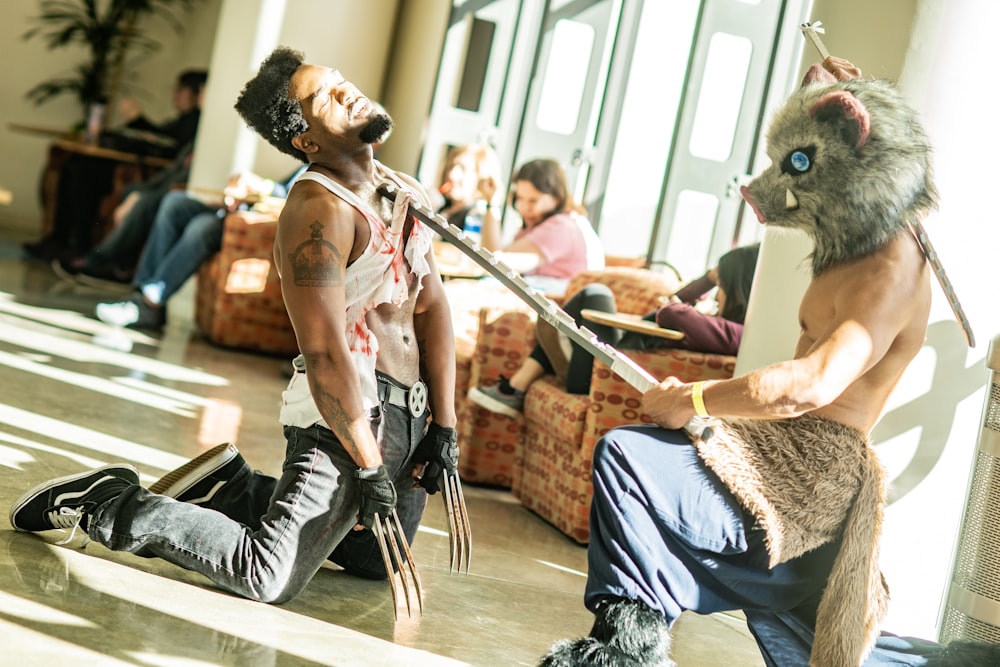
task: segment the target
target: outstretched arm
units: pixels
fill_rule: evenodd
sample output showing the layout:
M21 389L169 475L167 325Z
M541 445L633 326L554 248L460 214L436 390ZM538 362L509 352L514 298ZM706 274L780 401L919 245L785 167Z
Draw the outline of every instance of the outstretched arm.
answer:
M804 298L802 309L803 334L795 359L768 366L729 380L705 382L703 394L705 406L711 416L771 419L793 417L814 411L866 431L874 424L892 387L923 341L929 297L926 267L910 239L901 233L882 254L883 258L872 258L828 278L823 289ZM695 414L692 398L695 386L670 378L644 396L644 408L660 426L677 429Z

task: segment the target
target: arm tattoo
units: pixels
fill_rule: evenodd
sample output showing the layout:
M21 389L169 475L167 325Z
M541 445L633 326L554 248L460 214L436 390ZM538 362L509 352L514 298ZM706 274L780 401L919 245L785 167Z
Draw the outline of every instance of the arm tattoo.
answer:
M327 419L332 431L348 453L353 459L361 451L352 438L350 427L351 421L340 399L328 392L324 391L313 397L321 414Z
M289 256L295 286L312 286L323 287L341 284L340 272L343 264L343 257L339 250L332 244L324 239L322 233L323 226L318 220L310 225L311 232L309 240L302 242Z

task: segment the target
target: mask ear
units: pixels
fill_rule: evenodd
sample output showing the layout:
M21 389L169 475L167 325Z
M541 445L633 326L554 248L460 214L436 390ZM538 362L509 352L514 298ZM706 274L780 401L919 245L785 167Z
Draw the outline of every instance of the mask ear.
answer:
M810 114L816 121L830 123L837 127L844 141L856 149L861 149L866 143L869 136L870 126L870 115L863 103L848 91L841 90L824 94L810 109Z
M292 138L291 141L292 145L298 150L304 153L309 154L316 152L319 148L317 144L316 144L303 133Z
M820 64L811 65L804 78L801 85L804 86L814 83L821 83L828 84L837 82L836 78L832 73L827 70Z

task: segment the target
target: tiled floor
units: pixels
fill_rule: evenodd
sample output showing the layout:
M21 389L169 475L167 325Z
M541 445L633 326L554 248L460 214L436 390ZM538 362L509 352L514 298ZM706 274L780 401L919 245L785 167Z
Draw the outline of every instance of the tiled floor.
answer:
M288 604L272 606L239 599L214 588L206 579L162 561L115 553L93 543L82 549L80 536L61 546L62 533L35 535L12 532L5 510L0 522L0 665L276 666L303 665L533 665L555 639L586 634L592 618L581 604L587 552L524 509L505 491L466 488L475 541L470 575L448 575L443 507L432 501L414 548L425 591L423 615L395 621L386 584L359 580L333 570L321 570L302 594ZM109 294L59 281L45 264L20 260L13 244L0 242L0 432L0 504L6 509L25 490L48 479L119 460L137 465L146 484L195 454L222 441L233 440L251 465L275 473L284 450L276 417L286 361L208 346L176 313L161 338L113 330L92 319L93 305ZM681 667L752 667L763 664L743 622L734 616L682 617L675 629L675 658Z

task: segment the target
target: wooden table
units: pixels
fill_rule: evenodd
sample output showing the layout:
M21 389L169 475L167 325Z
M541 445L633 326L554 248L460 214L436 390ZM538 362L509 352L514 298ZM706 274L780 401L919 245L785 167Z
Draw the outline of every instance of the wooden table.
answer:
M615 314L584 308L581 312L583 319L596 323L638 333L647 334L666 339L675 340L680 340L684 338L684 332L660 327L656 323L645 320L639 315L624 313Z
M67 152L128 164L161 168L171 165L173 160L165 158L148 156L112 149L71 139L62 138L53 141L51 146Z
M76 155L106 160L115 163L116 167L112 192L102 194L102 202L98 217L102 220L107 220L120 199L124 185L139 180L143 180L172 163L171 159L152 157L107 148L81 141L65 130L19 123L7 123L10 130L17 132L41 136L50 139L47 159L41 178L42 219L40 232L43 239L53 227L59 180L64 166L69 159Z

